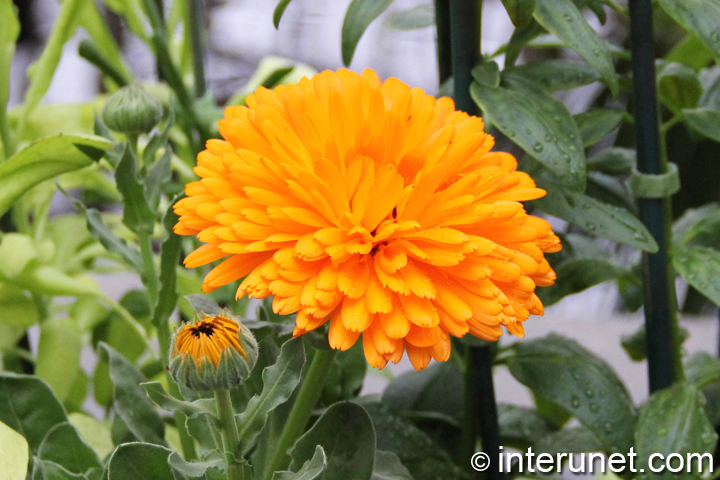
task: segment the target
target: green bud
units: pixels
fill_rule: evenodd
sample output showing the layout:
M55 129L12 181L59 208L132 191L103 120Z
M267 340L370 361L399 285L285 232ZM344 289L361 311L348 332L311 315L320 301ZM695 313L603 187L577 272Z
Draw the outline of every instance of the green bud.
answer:
M258 355L258 344L249 329L240 323L238 318L233 316L228 310L222 310L218 313L211 315L200 312L194 322L184 324L173 336L170 352L170 370L175 380L189 389L200 391L230 389L242 384L249 376L256 363Z
M135 83L120 89L107 99L102 110L102 117L105 123L111 130L125 134L134 135L150 132L155 125L159 122L162 116L162 106L160 102L145 91L141 85Z

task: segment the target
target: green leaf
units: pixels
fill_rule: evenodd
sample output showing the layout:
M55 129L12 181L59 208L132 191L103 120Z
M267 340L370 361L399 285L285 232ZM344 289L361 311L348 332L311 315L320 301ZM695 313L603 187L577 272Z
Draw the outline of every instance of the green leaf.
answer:
M198 441L200 454L206 454L216 450L221 450L223 446L221 435L216 422L215 417L207 414L201 414L194 418L187 419L188 432Z
M551 59L531 62L518 66L507 68L503 71L503 78L509 80L529 81L543 90L552 92L557 91L568 90L587 85L600 80L598 72L587 64L562 60Z
M85 167L100 159L106 150L112 147L112 143L102 137L70 135L60 135L40 140L30 145L16 154L0 165L0 215L3 215L20 196L35 185L64 173Z
M673 237L678 245L689 245L711 247L716 249L720 249L720 204L716 203L711 203L699 208L686 210L682 217L675 221L673 228Z
M46 434L53 426L67 421L65 411L48 386L37 377L25 375L17 375L10 373L0 373L0 421L24 436L32 452L36 452Z
M680 63L689 67L698 72L713 61L713 54L697 36L689 32L681 41L675 44L665 56L665 61L670 62L675 62Z
M124 153L117 167L115 176L118 189L123 196L124 201L123 218L123 223L132 231L136 233L141 232L152 233L155 222L155 215L145 197L144 184L138 179L137 159L126 145Z
M626 209L635 214L638 212L637 202L635 198L621 179L615 176L609 175L599 172L589 172L586 194L604 203Z
M327 456L327 468L318 479L332 480L344 478L352 478L358 480L370 480L373 474L376 444L375 433L371 419L363 407L353 403L343 402L332 405L307 432L297 440L290 452L292 459L290 470L298 469L305 461L313 456L317 445L322 446Z
M146 443L128 443L118 446L110 459L108 469L108 480L174 480L173 472L168 462L168 458L172 451L162 446Z
M214 451L200 461L195 460L189 463L183 459L175 452L170 455L168 462L173 469L189 477L205 477L209 469L218 469L223 471L227 469L227 462L224 456L219 451ZM210 476L204 478L215 478Z
M40 336L35 373L40 379L45 381L52 389L59 401L65 402L70 392L78 372L80 361L80 355L82 347L81 333L68 321L56 320L49 322L44 322L40 327Z
M502 446L516 448L522 450L535 445L538 440L552 431L551 425L534 409L506 404L498 404L498 420L502 442Z
M717 305L720 305L720 251L705 247L695 246L676 246L673 250L672 259L673 265L678 272L687 282Z
M636 154L635 150L623 148L616 147L606 149L588 159L587 166L588 171L597 171L608 174L615 175L629 172L636 162Z
M548 93L537 91L518 82L513 82L509 87L491 88L474 81L471 87L471 95L488 119L505 135L539 161L559 178L567 186L576 191L585 191L585 157L578 129L565 105Z
M127 266L139 273L144 273L144 268L142 264L142 259L138 249L129 245L126 240L117 236L108 226L105 222L101 214L97 209L84 207L86 206L77 200L72 202L86 217L87 227L90 233L110 252L116 253L120 256Z
M531 41L545 32L545 30L538 22L533 19L527 26L515 29L505 49L506 55L505 64L506 68L510 67L514 65L522 49Z
M343 62L345 66L349 66L352 60L355 50L360 39L369 25L376 18L392 4L394 0L352 0L349 6L344 19L342 29L341 47Z
M27 266L32 263L36 264L39 256L35 243L30 236L18 233L9 233L4 235L0 240L0 257L4 259L0 268L0 273L9 279L13 279L20 275Z
M547 190L547 195L532 202L546 213L573 223L589 233L638 248L652 253L657 251L658 247L655 241L641 221L626 209L600 202L589 196L573 192L564 187L546 179L547 178L535 178L539 187Z
M75 474L54 462L39 459L35 457L33 460L33 465L32 480L86 480L86 476L79 474Z
M0 24L4 26L0 34L0 129L4 129L7 127L6 108L9 96L10 68L15 49L17 38L20 32L20 25L16 11L12 0L0 0ZM3 149L0 149L0 162L4 159ZM11 146L3 145L5 151L10 151ZM4 138L0 136L0 144Z
M658 96L661 102L667 106L671 111L677 113L684 109L691 109L697 107L703 91L703 87L697 75L693 69L679 63L661 63L657 73L657 80Z
M156 411L154 405L141 386L146 380L138 370L126 359L107 344L100 343L100 352L104 360L108 362L110 367L110 374L113 384L113 406L116 413L125 423L134 436L143 441L160 445L164 445L164 423Z
M0 421L0 451L3 455L0 455L0 471L2 471L4 476L4 480L25 480L28 468L29 452L28 443L24 437L8 426Z
M180 257L182 246L182 238L173 231L173 226L178 223L178 218L173 209L176 199L169 206L165 214L163 221L163 225L167 234L167 238L162 242L161 249L160 272L159 278L160 282L157 305L155 305L153 322L156 326L167 321L177 305L178 300L177 285L177 269Z
M22 290L7 283L0 283L0 324L26 329L38 322L39 316L35 302L25 294Z
M172 148L168 145L160 159L156 161L148 173L143 183L145 197L150 210L156 210L158 207L162 186L171 180L172 174L171 162L172 154Z
M693 382L699 388L710 383L720 380L720 359L714 357L706 352L698 352L688 359L685 365L685 371L687 380Z
M45 47L36 63L29 68L28 73L30 83L24 97L23 108L19 123L18 132L22 135L28 116L38 105L50 86L56 69L60 61L64 45L74 34L77 27L78 18L84 4L83 0L65 0L61 5L60 11L54 23Z
M632 437L636 420L636 411L628 392L613 370L601 359L585 349L572 339L552 334L541 339L514 344L515 354L508 357L507 364L512 375L520 382L542 397L562 407L579 419L581 423L593 432L603 444L606 452L627 452L632 443Z
M405 31L420 29L429 27L435 25L435 12L434 5L431 3L419 5L409 9L393 12L388 15L383 22L383 26L392 30Z
M576 122L581 133L582 140L584 148L593 145L619 127L622 121L624 111L619 109L607 108L600 108L581 113L574 116Z
M689 109L683 110L684 120L692 129L705 137L720 143L720 110L716 110L702 107L703 108Z
M295 473L289 471L275 472L272 477L272 480L313 480L319 478L327 466L327 458L322 446L316 445L314 454L311 459L307 460L300 469Z
M261 393L251 398L245 411L237 416L238 422L240 427L239 434L244 451L249 450L253 443L264 427L269 413L281 404L288 400L300 381L302 369L305 362L304 344L302 338L294 338L284 343L276 363L272 366L265 368L262 375L263 389Z
M434 364L419 372L414 371L405 373L394 379L385 390L382 397L382 403L386 405L394 412L403 414L411 411L422 412L438 412L451 417L457 417L463 413L464 384L463 375L458 366L452 362L443 362Z
M86 444L80 437L76 429L68 422L64 422L56 425L49 430L38 450L38 457L42 460L52 461L66 469L71 473L82 474L93 468L102 469L101 461L91 447Z
M604 282L622 276L628 272L625 268L603 260L588 258L573 258L554 266L555 272L562 281L557 282L551 286L537 290L544 305L548 306L556 303L567 296L577 293Z
M688 455L692 454L695 458L692 465L686 465L680 472L672 473L666 469L661 473L649 473L652 479L697 479L700 472L698 465L703 460L705 472L712 469L713 458L717 437L704 411L704 398L695 386L685 382L681 382L652 394L649 399L641 408L635 436L635 443L639 470L649 472L649 459L652 454L662 454L665 458L672 453L681 455L684 460L693 461ZM661 464L658 458L653 458L653 464L656 468ZM689 469L693 473L686 473Z
M112 442L110 432L107 425L91 416L83 413L76 412L68 415L69 421L77 430L82 440L90 446L97 454L102 460L115 449Z
M554 457L559 453L575 453L598 452L603 451L603 445L591 431L584 427L575 427L549 433L538 441L534 447L535 454L546 453L550 454ZM575 467L578 467L576 462Z
M190 402L180 400L168 394L164 389L160 382L150 382L141 384L152 401L156 403L162 409L173 412L178 411L191 418L203 413L212 415L216 415L215 401L212 399L201 399Z
M375 459L372 480L413 480L413 478L407 469L402 464L396 454L390 452L377 450L375 454Z
M274 11L273 18L273 22L276 29L279 29L279 24L283 15L285 10L289 4L291 0L280 0L277 5Z
M613 62L612 55L607 43L592 29L580 11L571 0L537 0L534 17L540 24L574 50L599 72L604 81L611 91L613 96L617 96L619 89L618 81Z
M477 82L487 87L496 88L500 85L500 73L498 64L494 61L488 61L476 66L472 70L472 76Z
M690 32L698 36L712 52L716 60L720 59L720 31L717 26L720 25L720 6L713 0L657 0L660 7L672 18Z
M532 19L535 8L536 0L501 0L513 24L517 28L522 28L528 25Z

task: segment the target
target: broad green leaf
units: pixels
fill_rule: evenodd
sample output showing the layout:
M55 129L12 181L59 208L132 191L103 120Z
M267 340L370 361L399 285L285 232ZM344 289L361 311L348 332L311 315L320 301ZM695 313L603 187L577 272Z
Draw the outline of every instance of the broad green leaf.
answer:
M4 25L0 33L0 128L5 132L9 131L7 123L6 108L9 96L10 68L15 49L17 38L20 32L20 24L16 12L13 0L0 0L0 25ZM0 149L0 161L5 159L4 151L11 152L12 145L3 145L3 149ZM3 143L4 138L0 137L0 143Z
M148 443L127 443L118 446L110 459L108 469L108 480L174 480L173 472L168 462L168 458L172 451L162 446Z
M101 459L105 458L109 454L114 450L114 446L112 442L108 426L104 423L89 415L82 413L76 412L68 415L68 420L77 430L82 440L92 448Z
M41 104L36 107L27 119L22 137L18 138L18 142L26 142L31 143L40 139L61 134L66 135L94 135L93 120L94 110L103 104L99 101L95 101L91 103L73 104L66 103L54 104ZM22 107L16 107L9 112L11 124L17 129Z
M146 380L138 370L125 358L106 344L100 344L100 351L104 359L110 364L110 374L113 384L114 411L125 423L134 436L143 441L164 445L164 423L156 411L154 405L141 386Z
M290 452L292 459L290 470L297 470L308 459L312 458L317 445L322 446L327 456L327 468L318 479L331 480L346 478L352 478L358 480L370 480L372 476L375 458L376 440L372 421L364 408L354 403L343 402L332 405L305 434L299 438Z
M513 24L517 28L522 28L528 25L532 19L535 8L536 0L501 0Z
M673 237L676 243L683 246L688 245L709 247L717 249L720 249L720 204L716 203L711 203L699 208L686 210L682 217L675 221L673 228Z
M389 407L393 412L404 414L412 411L429 412L438 412L453 418L461 415L463 410L464 386L463 374L454 362L442 362L430 366L419 372L412 371L399 376L392 381L385 390L382 397L382 403Z
M720 251L705 247L695 246L676 246L673 250L672 257L673 265L678 272L687 282L717 305L720 305Z
M668 62L675 62L680 63L698 71L705 67L713 61L713 54L697 36L689 32L682 40L673 46L663 59Z
M720 59L720 6L715 0L658 0L659 6L671 17L690 32L700 38L711 51L716 60Z
M474 100L483 111L486 117L505 135L539 161L552 172L567 186L576 191L585 191L585 157L578 129L565 105L548 93L537 91L518 82L513 82L510 87L491 88L474 81L471 87L471 93Z
M594 144L608 135L621 125L623 117L624 110L609 108L600 108L581 113L574 116L576 122L581 134L583 146L588 147Z
M621 345L631 359L632 360L638 362L645 360L647 357L647 338L645 325L644 324L634 333L621 336ZM682 344L691 336L687 329L681 327L678 332L680 345ZM691 374L688 372L688 378L691 378Z
M96 282L88 276L71 276L56 268L46 265L35 265L23 270L22 274L12 279L13 285L31 292L41 294L55 296L67 296L98 295L98 287ZM0 281L11 281L6 276L5 278L0 270Z
M102 465L98 455L80 437L76 429L68 422L64 422L56 425L48 432L38 450L38 457L42 460L46 460L56 463L71 472L77 474L82 474L93 468L101 469Z
M404 417L394 414L384 405L380 403L371 403L363 405L371 418L376 432L380 433L377 437L377 450L395 453L402 463L417 480L428 479L460 480L465 478L464 474L452 461L447 452L436 443L424 432Z
M535 393L569 411L603 443L606 452L627 452L633 441L632 437L636 420L636 411L628 392L613 370L601 359L585 349L573 340L554 334L537 340L515 343L514 348L514 355L508 357L507 364L512 375Z
M222 450L223 446L221 435L214 416L207 414L201 414L194 418L187 418L188 433L198 441L199 447L200 454L207 454L216 450Z
M609 175L599 172L589 172L586 193L587 195L604 203L616 206L628 210L633 213L638 212L637 202L635 198L622 180L615 176Z
M25 438L14 430L0 421L0 452L3 452L0 456L0 471L3 472L3 480L25 480L27 472L29 456L29 449L28 444Z
M362 345L357 343L352 347L345 351L343 355L336 355L328 372L321 397L321 401L328 405L343 400L350 400L357 397L362 389L367 370L367 362L365 358Z
M573 258L554 266L555 272L562 280L551 286L540 289L537 292L545 306L553 305L565 297L582 291L606 281L614 279L628 272L625 268L603 260L588 258Z
M658 249L656 242L639 219L626 209L603 203L588 196L573 192L562 186L542 178L536 178L538 186L546 190L548 195L532 202L546 213L573 223L592 234L628 245L653 253Z
M352 60L355 50L360 39L369 25L376 18L392 4L394 0L352 0L349 6L344 19L342 29L341 47L343 62L345 66L349 66Z
M537 412L554 430L558 430L564 427L572 417L572 414L560 406L542 397L535 392L532 393L533 398Z
M691 109L697 107L703 91L703 87L697 75L694 70L682 64L673 62L661 64L657 73L657 87L659 100L676 114L684 109Z
M717 436L704 411L704 398L694 385L684 382L679 382L670 387L652 394L649 399L641 408L635 435L638 468L642 471L650 472L649 460L652 454L662 454L665 458L672 453L681 455L684 461L693 462L675 474L665 469L663 473L649 473L652 479L693 479L698 478L700 471L698 464L703 463L703 472L711 471ZM658 468L661 464L658 458L653 458L653 465ZM670 464L675 466L676 462Z
M291 0L280 0L277 5L274 11L273 18L273 22L276 29L279 29L279 24L283 15L285 10L289 4Z
M87 166L98 160L103 156L105 151L111 147L112 143L102 137L69 135L60 135L46 138L28 146L0 165L0 215L4 214L17 199L28 190L38 184L61 174Z
M272 477L272 480L313 480L319 478L327 466L327 458L322 446L316 445L314 454L311 459L307 460L299 470L295 473L288 471L275 472Z
M636 164L636 154L635 150L616 147L606 149L588 159L587 164L588 171L597 171L612 175L626 173Z
M178 223L178 218L173 209L175 201L172 201L166 212L163 221L163 225L167 234L167 238L162 242L159 278L160 282L157 305L155 304L153 321L156 326L167 321L177 305L178 300L177 285L177 268L181 251L182 243L182 238L173 231L173 226Z
M704 107L700 108L683 110L685 122L694 130L705 137L720 143L720 110L709 109Z
M60 11L54 23L45 47L36 63L32 65L28 71L30 82L24 98L23 107L19 123L18 131L21 138L28 117L32 110L37 107L50 86L56 69L60 61L64 44L71 39L75 32L80 14L84 4L83 0L65 0L61 5Z
M615 97L619 92L618 80L614 66L611 52L608 45L592 28L579 10L571 0L537 0L534 17L540 24L574 50L599 72L604 81Z
M307 64L297 63L289 59L277 56L267 56L261 60L257 68L246 84L230 97L226 105L230 106L235 105L244 105L246 97L251 94L259 87L272 88L281 84L297 83L303 77L311 77L318 72Z
M476 81L484 86L492 88L497 88L500 84L501 77L498 64L494 61L488 61L476 66L472 70L472 75L475 80Z
M543 90L552 92L557 91L568 90L587 85L600 80L597 71L587 64L562 60L551 59L531 62L518 66L508 68L503 71L503 78L509 80L529 81L536 85Z
M76 474L69 471L60 465L54 462L45 460L41 460L35 457L33 460L32 480L86 480L87 477L81 474Z
M6 233L0 240L0 258L4 259L0 268L0 273L7 278L13 279L20 275L27 266L32 262L38 260L39 254L34 241L30 236L18 233Z
M435 9L433 3L414 6L414 7L409 9L393 12L387 16L383 22L383 26L393 30L406 31L420 29L435 25Z
M147 203L151 210L157 210L160 198L162 186L171 180L172 172L171 162L172 154L171 146L167 145L164 153L152 166L145 179L143 184L144 192Z
M190 402L180 400L168 394L164 389L160 382L150 382L141 384L148 396L162 409L173 412L178 411L191 418L203 413L212 415L216 415L215 401L212 399L200 399Z
M144 192L144 187L138 176L137 160L130 150L127 146L117 167L115 176L118 188L122 195L124 200L123 217L123 223L132 231L137 233L139 232L152 233L155 222L155 215L151 208L148 204Z
M195 460L189 463L183 459L175 452L170 455L168 462L173 469L189 477L196 477L215 478L208 475L208 469L213 469L226 470L227 466L227 462L224 456L219 451L214 451L201 460Z
M506 404L498 404L498 420L502 442L502 446L516 448L522 450L535 445L538 440L548 434L552 431L551 425L535 410L529 408Z
M720 66L715 66L710 68L701 70L699 74L699 78L703 88L703 92L698 104L699 107L709 108L715 110L720 110Z
M40 336L35 373L39 378L47 383L61 402L65 402L70 392L78 372L78 368L80 364L80 355L82 347L81 333L70 321L62 320L55 320L42 323L40 327Z
M698 352L688 359L685 365L685 371L687 380L692 382L699 388L715 381L720 380L720 359L714 357L706 352Z
M124 19L132 33L147 43L150 41L145 25L147 22L143 20L141 0L104 0L104 4Z
M504 50L506 54L505 64L506 68L510 67L514 65L521 51L526 45L539 36L543 34L545 30L538 22L533 19L527 26L515 29L507 45Z
M7 283L0 283L0 324L25 329L37 323L39 316L35 302L25 294L22 290Z
M10 373L0 373L0 421L24 436L32 452L36 452L46 434L53 426L67 421L65 411L48 386L37 377L25 375L18 375Z
M296 338L286 342L282 347L276 363L272 366L265 368L262 375L263 389L261 393L251 398L245 411L237 416L238 422L240 427L239 434L244 451L249 450L253 443L264 427L270 412L288 399L297 386L301 378L302 368L305 362L305 352L302 338Z
M533 450L537 454L545 453L550 454L554 457L559 453L575 453L598 452L603 451L603 445L591 431L584 427L577 427L560 430L556 432L550 432L536 443ZM580 460L575 459L573 465L576 470L580 466Z
M414 480L407 469L402 464L396 454L390 452L378 450L375 454L375 461L373 471L372 480Z

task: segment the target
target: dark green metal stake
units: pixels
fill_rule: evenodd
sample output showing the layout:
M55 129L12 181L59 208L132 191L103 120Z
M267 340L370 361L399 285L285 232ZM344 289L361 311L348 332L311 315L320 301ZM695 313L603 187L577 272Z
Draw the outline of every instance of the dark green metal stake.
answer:
M659 246L659 251L653 254L643 253L644 307L647 335L649 383L651 393L670 386L682 371L678 371L678 358L679 352L675 332L677 325L673 279L669 274L669 243L671 238L669 230L669 198L659 199L639 199L640 217ZM642 174L660 174L668 171L660 149L653 43L652 0L630 0L631 36L634 106L637 148L637 169Z

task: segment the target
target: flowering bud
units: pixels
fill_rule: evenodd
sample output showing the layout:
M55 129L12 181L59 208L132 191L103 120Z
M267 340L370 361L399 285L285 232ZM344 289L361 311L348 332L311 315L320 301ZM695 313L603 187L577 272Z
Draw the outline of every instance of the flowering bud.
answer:
M162 117L162 106L160 102L150 95L138 84L131 84L112 94L105 102L102 113L103 120L111 130L126 134L132 134L149 133Z
M213 316L201 312L193 323L187 323L180 328L173 337L171 348L170 371L177 382L193 390L211 390L230 389L244 382L249 376L257 360L258 354L258 344L249 329L241 324L227 310L223 310Z

